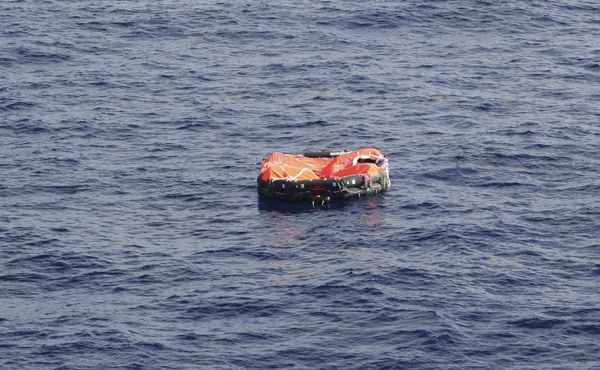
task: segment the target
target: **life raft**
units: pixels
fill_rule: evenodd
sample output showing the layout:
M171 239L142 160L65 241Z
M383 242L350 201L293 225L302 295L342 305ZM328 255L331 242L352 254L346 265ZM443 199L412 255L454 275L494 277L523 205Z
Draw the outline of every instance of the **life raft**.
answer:
M294 155L277 152L263 160L258 177L258 194L282 200L299 201L305 200L323 202L333 199L357 197L383 192L390 187L388 160L380 151L374 148L365 148L352 151L332 152L308 152Z

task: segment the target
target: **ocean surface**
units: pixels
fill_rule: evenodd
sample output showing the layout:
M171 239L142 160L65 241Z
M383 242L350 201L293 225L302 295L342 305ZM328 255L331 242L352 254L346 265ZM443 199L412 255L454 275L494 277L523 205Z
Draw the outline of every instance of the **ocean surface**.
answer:
M0 369L600 369L600 2L579 0L565 1L265 1L3 0L0 9ZM366 146L379 147L389 158L392 187L383 195L317 206L267 201L256 194L256 177L261 159L276 151L357 149Z

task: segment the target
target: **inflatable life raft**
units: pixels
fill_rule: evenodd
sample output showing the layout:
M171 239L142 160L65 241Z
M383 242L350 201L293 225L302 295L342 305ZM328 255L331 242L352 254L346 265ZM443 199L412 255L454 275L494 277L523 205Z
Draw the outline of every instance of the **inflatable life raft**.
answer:
M262 163L257 181L259 194L269 197L283 200L298 201L304 200L325 202L333 199L357 197L364 195L375 194L386 190L390 186L388 160L379 150L372 148L364 148L359 150L339 152L308 152L294 155L276 152L265 159Z

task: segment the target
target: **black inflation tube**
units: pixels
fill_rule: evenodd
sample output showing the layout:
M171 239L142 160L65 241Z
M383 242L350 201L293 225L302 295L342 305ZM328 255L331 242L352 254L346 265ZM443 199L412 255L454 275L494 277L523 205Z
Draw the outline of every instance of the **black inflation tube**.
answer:
M347 153L346 151L336 151L338 152L330 151L309 151L311 152L306 152L302 153L303 156L309 158L332 158Z

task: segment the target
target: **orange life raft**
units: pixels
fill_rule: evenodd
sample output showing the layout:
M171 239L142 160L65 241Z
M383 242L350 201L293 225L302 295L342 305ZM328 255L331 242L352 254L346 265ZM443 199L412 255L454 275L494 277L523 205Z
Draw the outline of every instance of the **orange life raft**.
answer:
M386 190L390 186L388 160L380 151L374 148L365 148L346 152L308 152L294 155L276 152L265 159L262 163L257 181L259 194L278 199L291 200L327 201L338 198L358 197L362 195L375 194Z

